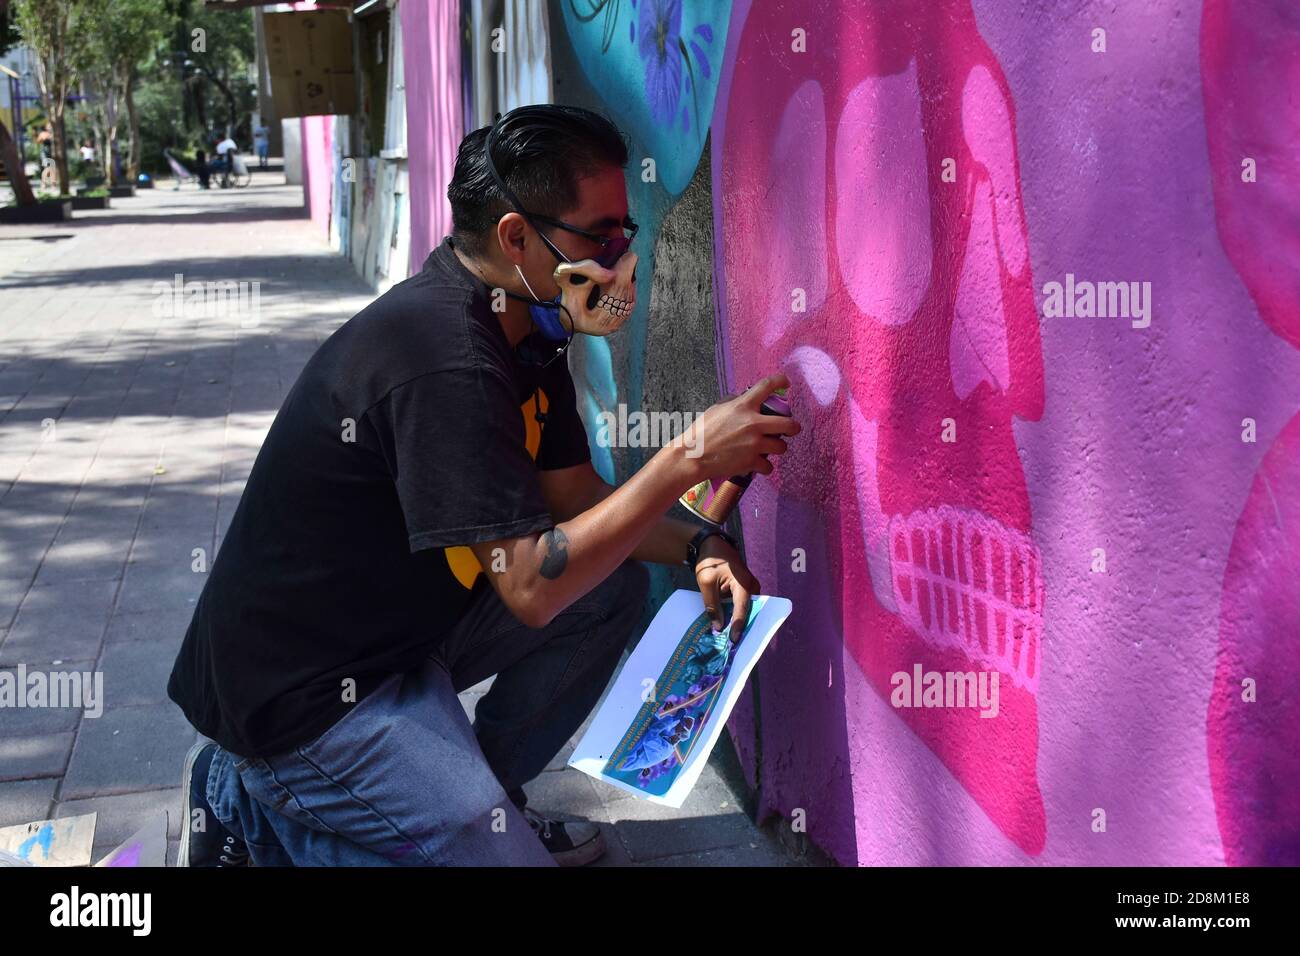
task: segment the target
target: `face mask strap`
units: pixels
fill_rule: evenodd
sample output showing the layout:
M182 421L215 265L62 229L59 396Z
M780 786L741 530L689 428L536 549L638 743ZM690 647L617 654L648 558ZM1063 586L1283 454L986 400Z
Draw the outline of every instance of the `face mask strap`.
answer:
M532 288L522 271L521 267L517 264L515 264L516 270L528 291L533 298L538 303L543 303L544 300L540 299Z

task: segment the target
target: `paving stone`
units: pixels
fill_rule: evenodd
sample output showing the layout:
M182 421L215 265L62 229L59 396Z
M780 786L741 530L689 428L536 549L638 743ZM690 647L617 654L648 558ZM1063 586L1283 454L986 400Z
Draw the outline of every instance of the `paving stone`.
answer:
M58 783L57 777L32 780L19 780L0 783L0 828L48 819Z
M126 558L126 549L129 544L129 536L125 541L101 538L60 540L51 547L41 564L35 583L36 587L69 582L92 581L115 581L121 578Z
M0 737L33 736L74 731L82 718L83 710L82 706L68 707L28 707L0 708ZM54 672L93 672L95 668L94 660L68 661L57 659L58 663L47 661L27 663L25 673L29 679L33 671ZM17 680L17 670L11 666L0 670L14 674Z
M648 860L645 865L655 867L785 867L796 865L787 855L765 843L749 843L705 851L682 853Z
M611 822L595 788L600 785L587 775L572 769L557 771L546 771L524 786L529 805L544 815L563 820L570 819L583 819L602 824Z
M168 700L166 687L183 634L170 639L143 641L119 642L106 646L99 665L104 675L104 706L108 709L126 706L137 706L160 703Z
M5 543L0 553L0 577L7 579L25 579L28 583L32 580L37 565L50 547L63 520L63 512L54 513L54 509L40 514L20 513L16 510L25 505L6 496L0 503L0 539ZM29 507L45 508L45 502L28 500Z
M184 756L197 736L177 706L169 702L150 706L122 707L106 710L100 718L83 720L68 769L61 798L70 799L178 786Z
M743 813L735 812L701 816L671 815L680 812L638 801L634 804L622 804L618 810L610 809L615 828L633 860L643 862L687 852L741 845L751 841L755 830L753 824Z
M183 801L179 785L181 768L178 764L174 788L72 800L61 800L56 807L54 819L92 813L98 813L94 841L96 846L107 844L103 852L94 855L96 861L127 839L161 812L168 814L168 835L170 839L179 839Z
M182 539L200 536L205 529L209 540L215 525L219 485L215 484L210 494L159 495L156 491L150 498L144 509L140 530L141 536L153 532L177 532ZM214 453L219 461L220 449Z
M117 643L133 641L173 641L178 645L185 635L193 614L193 607L182 607L131 613L117 613L111 618L106 636L105 648Z
M121 613L132 613L193 608L206 578L206 574L194 572L191 567L191 559L177 547L177 557L162 562L128 563L117 608Z
M63 657L67 659L91 659L97 657L118 583L113 581L63 582L30 589L0 650L0 665Z
M634 860L643 862L677 854L744 845L750 842L759 842L760 831L740 807L737 797L720 777L707 767L679 810L652 803L615 788L597 785L608 816Z
M632 858L618 833L617 829L609 825L605 825L601 827L606 844L606 852L601 858L590 865L594 867L605 867L609 868L624 867L629 867L637 865Z
M56 545L72 539L109 541L119 545L119 553L124 553L123 543L128 543L137 525L147 485L141 482L130 484L118 477L99 486L92 484L82 487L57 540Z
M32 779L42 777L56 777L62 774L67 763L74 736L73 732L64 732L22 736L0 737L0 781Z

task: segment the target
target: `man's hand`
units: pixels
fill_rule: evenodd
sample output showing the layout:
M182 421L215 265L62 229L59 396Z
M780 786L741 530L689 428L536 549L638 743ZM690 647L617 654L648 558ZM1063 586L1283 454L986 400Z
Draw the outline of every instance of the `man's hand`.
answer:
M730 637L732 644L741 641L748 621L752 596L761 592L761 586L745 564L740 554L718 535L707 537L700 547L700 557L695 570L697 583L707 612L717 632L725 627L721 613L722 594L727 594L733 602Z
M767 456L783 454L787 449L786 437L798 434L802 428L795 418L763 414L760 409L762 402L781 387L790 387L789 378L779 373L763 379L743 393L720 401L705 411L675 441L690 450L702 478L724 478L751 473L770 475L775 468Z

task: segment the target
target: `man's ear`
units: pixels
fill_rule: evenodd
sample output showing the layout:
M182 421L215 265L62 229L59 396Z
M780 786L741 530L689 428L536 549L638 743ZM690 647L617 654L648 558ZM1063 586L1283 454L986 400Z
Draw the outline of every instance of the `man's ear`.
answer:
M511 263L519 265L524 264L529 227L523 216L516 212L509 212L498 221L496 231L497 239L501 249Z

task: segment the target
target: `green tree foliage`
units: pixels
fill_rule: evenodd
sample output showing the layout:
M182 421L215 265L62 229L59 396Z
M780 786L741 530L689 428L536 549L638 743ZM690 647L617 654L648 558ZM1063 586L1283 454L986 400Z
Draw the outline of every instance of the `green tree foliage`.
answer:
M89 48L109 0L12 0L12 8L23 42L35 52L36 74L40 94L54 134L53 151L61 193L68 193L70 187L65 124L65 110L67 99L75 90L81 64L87 61Z
M175 16L164 66L183 79L185 93L180 120L188 139L201 144L230 132L239 142L249 139L249 115L255 107L255 37L252 11L247 8L206 7L196 0L171 0Z
M141 67L153 58L159 45L173 24L164 0L112 0L86 50L82 73L94 95L92 113L101 155L112 182L113 176L112 157L118 153L118 133L123 112L127 121L128 145L125 161L128 182L134 180L139 168L140 150L140 123L134 95Z

